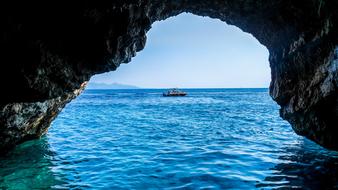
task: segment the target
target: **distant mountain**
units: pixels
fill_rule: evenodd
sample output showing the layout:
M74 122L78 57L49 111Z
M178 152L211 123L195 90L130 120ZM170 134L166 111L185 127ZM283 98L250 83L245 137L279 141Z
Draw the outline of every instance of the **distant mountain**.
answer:
M87 89L138 89L139 87L131 85L127 85L123 84L115 83L108 84L104 83L95 83L89 82L86 88Z

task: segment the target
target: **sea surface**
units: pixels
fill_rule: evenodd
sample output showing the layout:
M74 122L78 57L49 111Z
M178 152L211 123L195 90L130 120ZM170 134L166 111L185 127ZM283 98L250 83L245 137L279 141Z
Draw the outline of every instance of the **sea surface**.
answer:
M338 152L329 151L294 133L290 125L279 117L279 106L268 96L268 89L187 89L188 97L161 97L163 90L145 89L135 90L86 90L83 94L66 106L62 112L53 123L48 133L40 139L27 142L21 145L4 157L0 157L0 189L272 189L276 188L331 189L338 188Z

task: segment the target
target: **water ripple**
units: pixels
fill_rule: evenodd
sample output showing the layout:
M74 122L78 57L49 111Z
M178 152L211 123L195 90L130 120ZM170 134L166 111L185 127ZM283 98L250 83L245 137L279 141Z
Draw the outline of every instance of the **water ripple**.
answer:
M67 106L53 123L49 133L39 140L30 141L19 146L8 155L0 159L0 189L171 189L272 189L276 188L331 189L338 188L337 176L338 162L338 154L324 149L300 136L295 135L288 123L279 118L278 107L270 98L266 89L219 89L199 90L188 90L188 97L170 98L162 98L160 90L88 90Z

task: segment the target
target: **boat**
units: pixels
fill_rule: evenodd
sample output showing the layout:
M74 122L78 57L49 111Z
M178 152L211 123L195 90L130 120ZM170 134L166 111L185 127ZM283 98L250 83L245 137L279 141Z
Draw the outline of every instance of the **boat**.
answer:
M163 93L163 96L167 97L172 96L186 96L187 94L187 93L180 90L176 88L175 88L168 90L169 91Z

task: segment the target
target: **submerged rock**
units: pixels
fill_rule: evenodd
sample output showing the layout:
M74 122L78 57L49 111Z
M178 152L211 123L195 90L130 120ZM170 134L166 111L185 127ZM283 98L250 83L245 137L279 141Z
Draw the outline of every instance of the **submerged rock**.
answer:
M150 29L153 22L186 12L219 19L230 24L238 26L244 31L250 33L269 49L272 80L270 86L270 95L281 107L280 113L283 118L289 121L296 132L309 138L326 147L338 150L338 27L338 2L334 0L265 1L261 0L212 0L208 1L194 0L186 0L164 1L160 0L96 1L85 0L80 3L65 1L46 2L12 1L3 4L1 12L1 56L2 60L0 75L4 91L0 103L0 149L4 150L25 140L38 137L46 132L50 123L61 110L64 105L79 94L85 81L95 74L114 70L122 63L128 63L136 53L144 48L146 41L146 32Z

